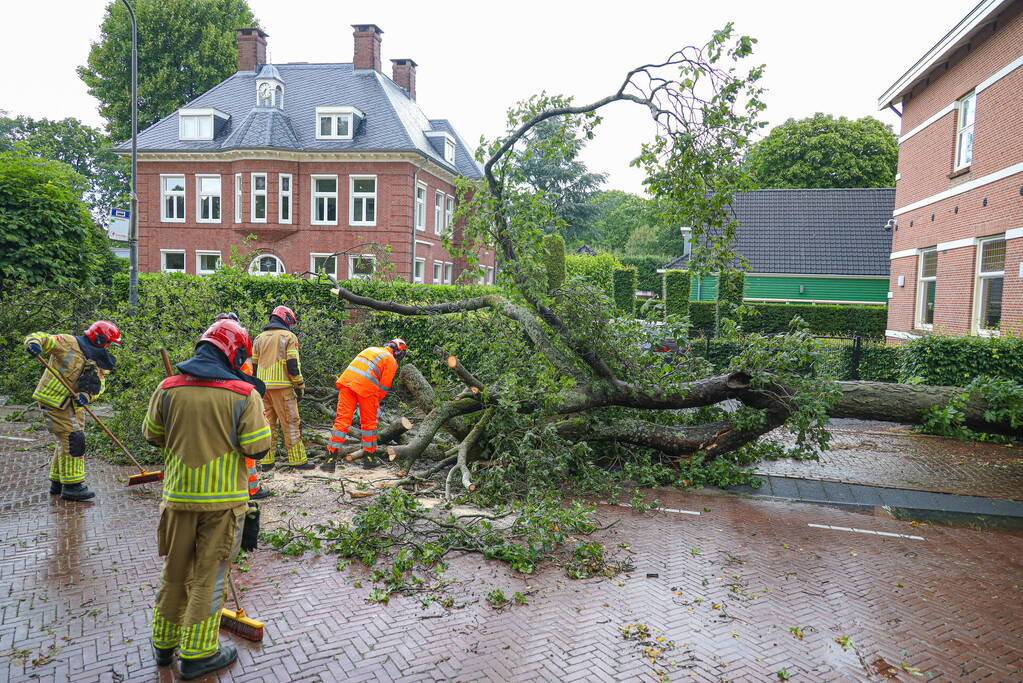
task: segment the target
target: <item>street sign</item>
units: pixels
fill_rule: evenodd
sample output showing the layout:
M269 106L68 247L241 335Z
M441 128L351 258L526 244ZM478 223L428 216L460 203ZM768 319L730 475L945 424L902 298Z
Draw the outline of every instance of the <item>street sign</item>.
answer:
M128 241L129 238L130 212L126 210L116 209L112 209L107 231L109 238L117 241Z

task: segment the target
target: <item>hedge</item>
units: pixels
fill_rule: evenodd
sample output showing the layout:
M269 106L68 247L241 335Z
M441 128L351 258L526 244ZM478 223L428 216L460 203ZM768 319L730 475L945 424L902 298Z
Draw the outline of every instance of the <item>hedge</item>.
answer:
M546 234L543 240L545 268L547 275L547 289L548 293L555 291L564 283L566 271L566 257L564 240L559 234Z
M662 288L662 277L658 270L664 267L664 264L672 260L672 256L616 256L622 265L635 267L637 271L637 289L643 291L660 292Z
M635 316L636 292L637 273L635 267L626 267L624 268L616 268L613 272L613 285L614 301L616 308L630 316Z
M663 275L662 295L664 302L664 311L666 315L679 316L690 316L690 309L691 275L689 271L683 270L668 270Z
M719 274L717 300L719 304L717 311L721 319L738 319L738 308L742 305L745 280L745 272L735 269L724 269ZM720 327L720 319L717 326Z
M806 322L813 333L822 336L859 336L871 339L883 339L887 321L887 307L863 305L823 305L746 302L745 307L753 311L742 320L743 329L747 332L768 334L784 332L793 318L797 316ZM690 313L694 333L712 334L714 329L714 301L691 301Z
M609 298L613 297L613 271L622 265L616 257L603 253L599 253L593 256L566 254L566 271L567 279L581 281L594 287L605 293Z

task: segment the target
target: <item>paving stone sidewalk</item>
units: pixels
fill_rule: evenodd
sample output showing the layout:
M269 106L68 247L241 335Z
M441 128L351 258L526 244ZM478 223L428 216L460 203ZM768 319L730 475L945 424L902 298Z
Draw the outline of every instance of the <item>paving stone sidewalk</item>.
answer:
M961 442L946 438L916 434L907 426L882 422L836 419L831 422L831 448L817 461L782 460L758 463L752 467L759 474L796 478L984 497L1023 500L1023 447L985 443Z

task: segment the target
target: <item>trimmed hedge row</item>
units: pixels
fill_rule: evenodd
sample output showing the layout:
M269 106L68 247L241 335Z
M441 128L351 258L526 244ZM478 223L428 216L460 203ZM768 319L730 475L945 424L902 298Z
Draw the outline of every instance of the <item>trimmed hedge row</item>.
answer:
M603 253L598 253L597 255L591 256L572 254L566 254L565 265L567 279L576 279L591 285L604 292L609 298L613 297L613 271L622 265L616 257Z
M871 339L883 339L887 321L887 306L847 305L819 305L756 303L746 302L745 307L753 311L742 320L743 329L748 332L769 334L784 332L794 317L798 316L806 322L813 333L822 336L859 336ZM709 335L714 331L715 301L693 301L689 303L693 333Z
M613 272L613 284L614 302L617 309L625 313L631 317L635 317L636 307L636 301L635 297L637 278L637 273L635 267L625 267L623 268L616 268Z
M691 273L686 270L668 270L663 275L663 287L662 296L664 303L664 314L674 316L689 316L691 308L690 296L691 288Z
M566 273L566 256L564 239L560 235L552 233L544 236L543 240L545 267L547 275L547 289L548 293L552 292L561 287L564 282Z
M618 260L625 266L631 266L637 269L637 289L644 291L660 292L662 288L662 275L657 271L665 266L663 265L673 259L669 256L617 256Z

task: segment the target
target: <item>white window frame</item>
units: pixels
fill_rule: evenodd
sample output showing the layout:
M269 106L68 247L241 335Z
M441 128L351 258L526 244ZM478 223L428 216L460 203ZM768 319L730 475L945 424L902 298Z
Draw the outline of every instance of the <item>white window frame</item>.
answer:
M187 251L184 249L160 249L160 260L161 272L187 273ZM178 269L168 269L166 263L166 257L170 254L180 254L182 257L182 268Z
M434 233L439 236L443 233L444 225L445 193L439 191L435 191L434 214Z
M414 200L414 219L415 229L424 233L426 221L425 216L426 204L427 186L422 183L417 183L416 186Z
M424 284L425 280L425 275L426 259L422 257L416 257L414 261L413 282L419 284Z
M444 262L443 277L443 284L452 285L453 283L453 262Z
M268 173L254 173L250 173L250 221L254 223L266 223L268 219ZM257 217L256 212L256 203L257 197L263 197L264 215L262 218ZM264 181L264 190L257 190L256 183L256 179L261 177Z
M179 140L186 141L208 141L213 139L215 124L213 114L188 114L179 112ZM190 133L187 129L189 122L195 122L195 131ZM202 133L202 127L203 122L208 126L208 132Z
M328 274L336 278L337 278L337 264L338 260L337 256L329 253L310 253L309 270L314 273L318 273L315 262L317 258L322 258L333 257L335 262L333 272L328 272Z
M234 223L242 223L242 199L243 195L242 188L242 173L236 173L234 179L234 195L235 199L234 208Z
M453 164L455 160L455 145L454 140L447 136L444 140L444 152L443 154L445 161Z
M187 204L187 183L186 174L160 174L160 190L161 222L185 223L187 212L186 208ZM175 206L180 205L182 215L179 217L169 217L166 211L167 207L166 200L170 197L181 198L180 203L175 200ZM182 190L168 192L166 189L166 181L171 178L180 178Z
M222 256L220 251L204 250L196 250L195 272L199 275L209 275L214 273L217 268L219 268L222 262ZM218 262L216 269L211 270L202 268L202 256L216 255Z
M195 176L196 188L196 223L213 223L217 224L221 223L223 204L221 175L217 174L198 174ZM214 197L218 198L217 214L216 218L202 218L202 203L204 197ZM202 179L216 178L221 184L220 192L215 194L202 194ZM211 215L212 213L212 202L211 204Z
M433 273L432 284L442 284L443 276L443 261L433 260Z
M956 102L956 128L955 163L954 170L959 170L971 167L972 161L977 92L972 92ZM964 150L963 141L968 135L969 141L968 152L969 160L965 161L961 160ZM972 110L973 120L968 124L964 123L965 115Z
M338 207L339 187L337 175L323 174L309 176L311 180L311 214L310 218L313 225L338 225ZM321 198L327 200L333 197L335 208L335 219L332 221L327 219L323 220L317 220L317 200ZM333 180L335 183L335 191L332 193L321 193L317 191L317 180ZM324 215L326 218L329 214L325 207Z
M338 107L317 107L315 117L315 129L316 139L325 140L349 140L353 138L356 116L363 117L362 112L354 107L346 106ZM331 134L327 135L321 134L321 118L331 117ZM348 133L343 135L338 135L338 122L341 118L348 122Z
M486 267L487 275L487 280L486 284L491 285L495 284L495 267Z
M445 230L451 231L454 219L455 201L455 197L447 194L445 204Z
M926 296L926 290L925 283L934 282L936 291L936 276L923 277L923 271L924 257L926 253L934 252L937 259L937 248L933 248L921 249L918 253L917 276L917 292L914 316L914 325L915 329L928 330L933 330L933 323L924 323L923 309Z
M294 182L293 175L288 173L278 173L278 223L285 224L291 224L293 220L294 208L294 202L293 198L294 192ZM287 199L288 212L287 213L287 219L283 218L284 214L283 208L285 199ZM285 178L288 182L288 190L283 190Z
M267 276L274 277L285 274L287 271L283 263L282 259L275 254L269 253L261 253L256 255L250 263L248 269L249 274L259 276ZM275 259L281 268L280 272L275 272L271 273L255 270L254 267L261 259L270 257Z
M349 225L358 226L375 226L379 205L377 197L377 192L378 184L376 175L351 175L349 186L350 191L349 212ZM372 193L364 192L356 192L355 187L356 180L371 180L374 182L374 189ZM360 221L355 221L355 207L357 199L363 201L363 214L364 220ZM373 202L373 220L365 220L366 212L366 202L370 198Z
M973 328L979 336L1000 336L1000 330L984 327L982 319L983 311L982 301L984 280L993 279L1001 279L1003 284L1003 305L1004 301L1005 271L1003 261L1003 269L999 271L981 271L984 245L991 242L1002 241L1007 249L1008 245L1004 234L1001 234L978 239L976 250L973 314Z
M368 258L374 263L374 273L375 275L376 259L375 254L349 254L348 259L348 279L371 279L373 275L356 275L354 271L354 263L356 259Z

